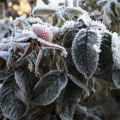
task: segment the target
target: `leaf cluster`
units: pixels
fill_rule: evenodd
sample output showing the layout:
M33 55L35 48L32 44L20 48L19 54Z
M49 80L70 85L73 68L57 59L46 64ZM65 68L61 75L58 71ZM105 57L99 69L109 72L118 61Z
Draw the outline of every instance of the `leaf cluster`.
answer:
M79 102L86 102L90 100L94 94L94 83L93 78L99 78L111 82L113 81L117 87L120 87L120 82L119 71L120 73L119 53L120 47L118 34L109 32L103 24L97 21L93 21L89 16L87 12L82 9L83 8L76 7L76 1L74 1L74 7L69 7L68 1L66 0L64 6L54 7L47 5L38 7L38 6L33 9L32 13L34 17L28 18L16 18L13 23L14 27L10 38L5 40L0 43L0 77L3 82L2 87L0 91L0 104L1 110L5 118L13 120L54 120L52 119L61 120L84 120L86 117L86 112L80 108ZM50 14L53 13L52 23L47 23L36 17L45 14ZM52 42L49 42L41 36L49 33L48 28L53 36ZM41 32L39 37L33 30L33 27L43 28L44 25L44 32L38 31ZM49 38L49 34L45 37Z

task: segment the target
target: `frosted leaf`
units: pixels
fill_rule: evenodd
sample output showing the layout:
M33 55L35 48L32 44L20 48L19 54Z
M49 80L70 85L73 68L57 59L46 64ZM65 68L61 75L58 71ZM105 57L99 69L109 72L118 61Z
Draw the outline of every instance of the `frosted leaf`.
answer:
M1 98L0 96L0 103L2 112L4 116L8 118L13 120L17 120L24 116L28 110L28 105L25 100L24 94L23 93L16 83L14 77L14 75L10 75L4 82L1 89L0 94Z
M104 33L106 30L106 26L100 21L95 21L93 20L90 25L91 29L93 27L95 29L103 30Z
M114 66L116 69L120 69L120 39L118 38L118 34L114 32L112 35L112 46L111 44L112 48L113 56Z
M89 79L90 78L91 78L94 73L95 72L98 65L99 56L98 51L101 51L99 50L102 36L100 35L101 33L97 30L91 30L81 29L76 35L73 41L72 48L72 57L74 62L77 69L80 73L84 74L85 78ZM98 47L97 52L94 50L93 44L94 45Z
M33 91L32 101L35 103L39 104L40 105L47 105L53 102L60 94L62 89L65 88L66 84L67 85L68 80L66 75L63 75L65 74L61 71L56 70L52 71L51 71L43 76L41 79L36 85Z
M54 6L49 4L50 5L46 5L38 6L34 7L32 11L33 16L38 16L48 14L54 14L57 10L58 9Z
M87 14L87 12L81 8L79 7L67 7L65 8L65 12L66 12L74 16L77 15L75 16L79 16L81 14Z
M82 20L86 26L89 26L92 21L92 20L89 16L88 14L85 14L81 15L78 17L77 22L80 22Z
M117 33L114 32L112 35L112 43L111 48L112 46L113 59L114 63L113 66L113 70L112 77L114 82L116 86L116 87L120 88L120 40Z
M34 81L38 78L33 74L35 73L30 72L28 68L28 63L27 62L23 62L17 69L16 68L14 74L15 72L15 78L16 82L25 95L26 99L31 99L32 92L34 85Z
M72 46L72 41L73 41L75 36L81 28L86 28L86 25L82 22L76 22L73 27L69 30L67 32L64 36L63 39L63 46L66 48L68 48Z
M60 12L57 12L53 15L52 20L52 22L53 20L52 25L55 26L61 27L64 23L65 21Z
M76 104L80 101L80 98L82 94L83 90L71 81L69 81L66 87L61 93L58 99L57 104L57 110L59 115L62 120L73 120L73 116Z

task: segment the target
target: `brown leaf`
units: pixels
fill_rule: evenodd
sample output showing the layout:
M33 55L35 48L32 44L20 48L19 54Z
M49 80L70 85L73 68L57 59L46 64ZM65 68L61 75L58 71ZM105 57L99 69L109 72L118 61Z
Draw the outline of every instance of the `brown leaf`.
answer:
M3 70L5 68L6 64L6 60L1 57L0 58L0 70Z
M33 50L33 46L34 45L30 44L25 52L17 61L21 61L19 60L23 59L29 55Z
M79 104L77 104L74 112L73 119L74 120L85 120L86 116L87 116L85 111L84 111L80 108Z

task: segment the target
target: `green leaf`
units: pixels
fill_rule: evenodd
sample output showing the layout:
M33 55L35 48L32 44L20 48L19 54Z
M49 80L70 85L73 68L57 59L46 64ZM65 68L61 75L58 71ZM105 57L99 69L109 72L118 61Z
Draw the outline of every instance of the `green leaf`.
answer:
M75 108L76 104L78 103L82 94L83 90L78 86L71 81L69 81L66 87L61 93L58 100L57 105L57 109L58 113L62 120L73 120L72 117L73 119L73 115Z
M56 70L52 70L54 71L51 71L43 76L41 79L36 85L34 89L32 98L33 102L38 104L41 105L47 105L53 102L59 95L60 94L62 89L65 88L66 84L67 86L67 81L68 81L67 77L62 71Z
M3 113L4 116L10 119L14 120L18 120L23 116L25 115L28 110L28 106L26 102L25 101L24 95L21 91L17 84L15 82L14 75L12 75L8 77L4 82L0 92L0 101L1 109Z
M100 48L99 50L101 40L101 36L100 36L98 31L96 32L92 30L89 30L83 29L79 31L76 35L72 45L72 57L74 62L77 69L80 73L84 74L85 78L89 79L90 78L91 78L94 73L95 72L98 65L99 56Z
M27 62L23 62L17 69L16 68L14 74L15 72L15 78L16 82L21 89L25 95L26 98L29 99L31 98L33 89L34 87L35 81L38 81L39 78L36 77L34 73L30 72L28 68L28 63Z

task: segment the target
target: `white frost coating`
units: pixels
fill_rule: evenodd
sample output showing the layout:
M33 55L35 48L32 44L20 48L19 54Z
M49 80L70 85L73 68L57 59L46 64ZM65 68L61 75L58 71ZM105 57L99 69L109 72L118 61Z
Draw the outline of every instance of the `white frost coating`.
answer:
M59 94L60 96L61 90L65 88L68 82L68 79L66 75L64 75L65 79L64 83L62 79L62 83L60 78L55 81L54 82L53 84L46 89L45 90L40 96L40 100L42 101L42 98L47 98L44 100L48 100L46 101L48 102L44 101L44 103L42 102L43 103L39 105L47 105L51 103L57 98L58 98ZM53 90L53 86L52 85L56 84L57 82L58 88L57 93L55 93L54 99L53 97L50 101L48 98L48 95L43 94L46 93L50 94L48 93L50 92ZM41 80L45 77L47 77L47 76L52 74L53 73L53 71L50 71L50 72L44 75L41 79ZM39 81L34 88L34 90L38 87L41 81L40 81ZM56 71L58 70L54 70L55 73L55 71ZM62 72L62 71L61 70L61 72ZM57 73L56 74L57 76ZM39 97L38 96L38 98L39 98Z
M65 21L64 25L60 28L59 27L59 32L62 34L64 34L65 31L73 27L75 23L74 21Z
M93 20L91 24L91 25L95 25L100 27L102 29L100 30L106 31L106 26L100 21L95 21Z
M92 21L92 20L89 16L88 14L82 14L84 15L80 15L77 20L78 23L81 19L87 27L88 26L89 26Z
M73 11L79 11L83 14L88 14L88 12L84 10L80 7L67 7L66 6L65 11L73 15L77 15L79 14L76 12ZM77 14L75 14L75 13L76 13Z
M50 29L50 30L53 34L53 36L59 33L60 29L61 28L59 28L55 26L55 27L52 26L48 28Z
M93 46L93 49L98 53L102 52L101 51L95 43Z
M1 57L7 61L9 57L9 52L5 51L0 51L0 57Z
M115 31L112 35L112 44L111 48L112 47L113 56L114 66L117 68L115 69L120 69L120 38L119 40L118 35Z
M33 8L32 13L33 15L35 11L40 10L51 10L58 11L57 7L56 7L51 4L48 5L36 6Z
M30 23L36 23L36 22L40 24L43 24L44 23L41 19L37 17L38 18L29 17L28 20Z

